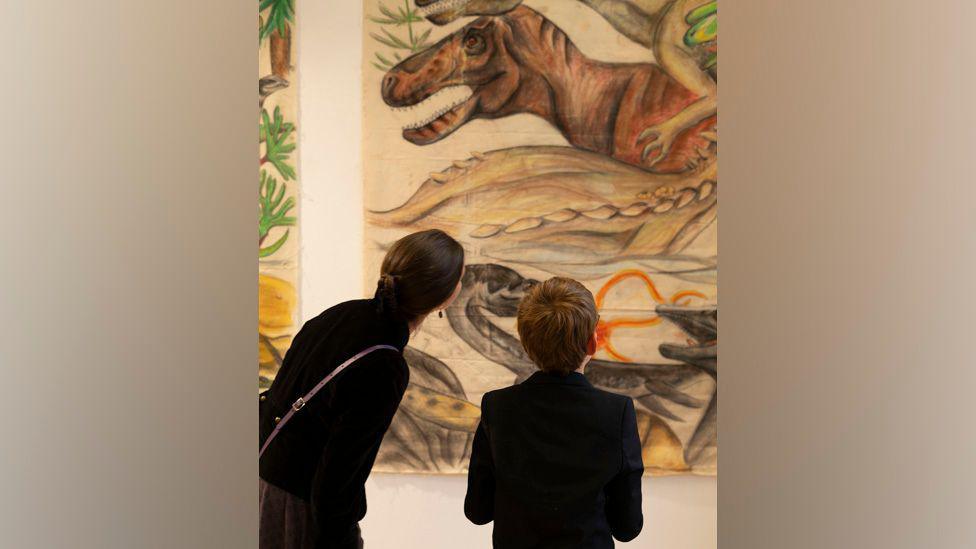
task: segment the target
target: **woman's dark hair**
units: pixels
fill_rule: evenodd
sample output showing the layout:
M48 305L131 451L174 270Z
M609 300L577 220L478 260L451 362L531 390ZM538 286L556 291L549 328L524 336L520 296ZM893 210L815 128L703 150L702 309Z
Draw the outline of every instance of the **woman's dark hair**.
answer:
M382 312L403 320L412 321L428 314L448 299L453 293L463 272L464 254L462 246L454 239L442 231L434 229L410 234L395 242L386 254L382 264L376 292Z

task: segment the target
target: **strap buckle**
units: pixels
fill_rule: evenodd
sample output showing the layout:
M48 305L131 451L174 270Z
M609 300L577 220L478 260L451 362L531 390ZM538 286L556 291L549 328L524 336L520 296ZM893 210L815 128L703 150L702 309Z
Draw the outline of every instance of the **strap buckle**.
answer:
M303 398L299 397L291 406L293 410L297 412L298 411L305 406L306 402Z

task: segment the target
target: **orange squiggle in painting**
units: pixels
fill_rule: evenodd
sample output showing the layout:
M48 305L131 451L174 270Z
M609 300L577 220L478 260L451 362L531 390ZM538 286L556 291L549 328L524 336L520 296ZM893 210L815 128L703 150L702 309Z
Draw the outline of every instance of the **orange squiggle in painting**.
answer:
M595 297L595 303L598 310L602 309L604 300L611 289L621 281L632 278L636 278L642 280L650 296L657 303L662 304L667 302L680 305L688 304L692 298L698 298L705 299L705 295L697 291L691 290L684 290L674 293L668 301L661 295L653 281L645 272L634 269L629 269L618 272L602 286ZM610 320L599 320L597 328L597 350L604 349L611 357L622 362L631 362L631 359L619 353L612 345L611 338L614 329L624 327L629 328L648 327L660 324L661 318L655 314L646 318L618 318Z

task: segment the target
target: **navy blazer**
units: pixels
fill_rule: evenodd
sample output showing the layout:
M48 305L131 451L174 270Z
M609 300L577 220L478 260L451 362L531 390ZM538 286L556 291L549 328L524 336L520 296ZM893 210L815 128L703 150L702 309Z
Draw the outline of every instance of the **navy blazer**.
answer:
M636 537L642 528L641 493L642 459L634 406L630 398L596 389L579 373L560 375L537 372L521 384L485 394L482 403L482 419L474 437L464 514L477 525L494 521L493 542L495 548L510 549L535 548L582 549L612 548L614 539L628 541Z

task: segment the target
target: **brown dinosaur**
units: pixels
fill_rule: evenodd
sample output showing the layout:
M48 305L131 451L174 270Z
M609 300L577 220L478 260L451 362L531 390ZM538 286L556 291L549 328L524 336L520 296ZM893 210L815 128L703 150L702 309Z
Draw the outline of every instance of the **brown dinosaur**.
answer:
M481 17L423 51L413 55L388 71L382 82L382 99L392 107L416 106L448 87L469 86L473 95L443 111L434 119L404 130L403 138L420 146L439 141L473 119L502 117L520 113L532 113L550 122L573 146L600 153L662 174L686 171L715 153L713 130L717 119L712 115L677 135L666 157L658 159L659 150L644 158L638 137L645 128L667 121L697 100L698 96L680 84L658 66L650 63L605 63L585 57L560 28L534 10L521 5L502 15Z

